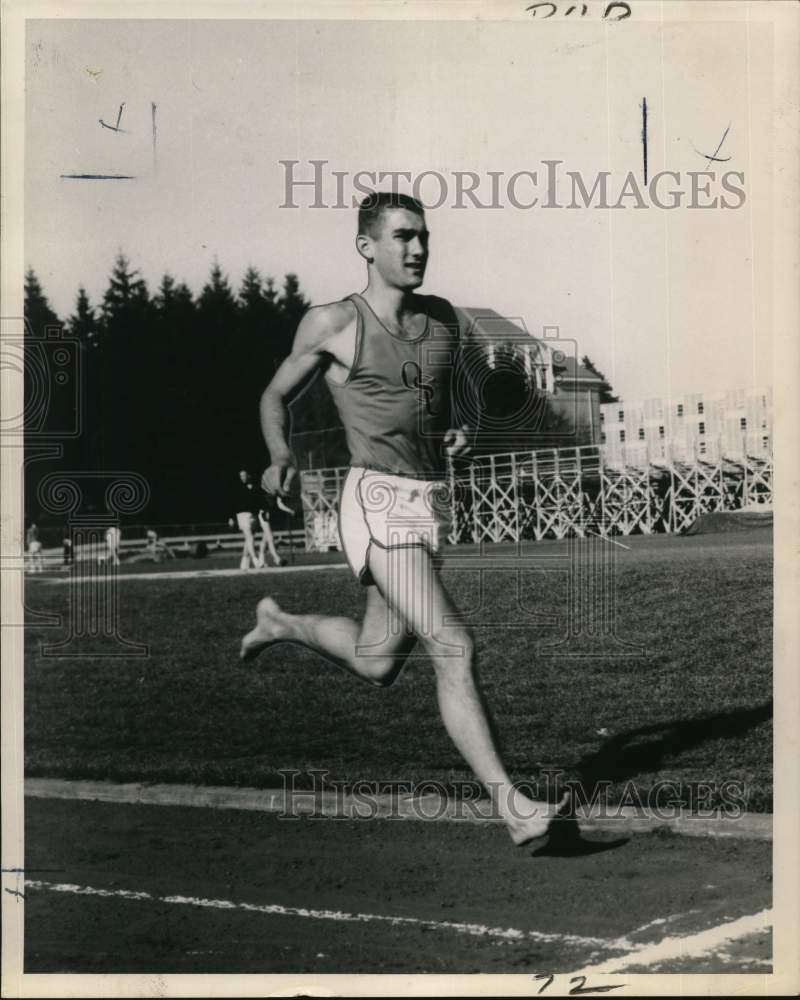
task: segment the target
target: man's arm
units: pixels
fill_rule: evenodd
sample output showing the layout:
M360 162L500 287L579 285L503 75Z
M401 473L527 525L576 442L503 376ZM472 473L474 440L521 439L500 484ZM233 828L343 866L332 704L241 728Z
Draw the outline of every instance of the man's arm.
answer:
M296 462L287 439L289 418L288 403L298 388L317 371L324 368L328 360L325 344L336 330L332 326L330 307L318 307L307 312L297 330L291 353L281 365L262 396L260 406L261 427L270 455L270 464L261 481L264 489L279 496L288 496L297 473Z
M460 316L449 302L444 300L448 314L448 325L457 331L458 342L454 358L453 382L451 388L450 428L446 432L443 443L449 458L463 457L471 451L474 444L477 429L465 414L471 413L474 417L477 413L474 395L475 391L465 359L465 331L460 320ZM474 396L467 406L461 396L466 391Z

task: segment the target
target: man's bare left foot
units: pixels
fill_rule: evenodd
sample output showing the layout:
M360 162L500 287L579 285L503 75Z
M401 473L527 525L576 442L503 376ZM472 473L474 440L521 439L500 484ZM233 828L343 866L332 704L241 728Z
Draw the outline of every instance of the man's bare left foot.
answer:
M267 597L259 602L256 613L257 617L257 626L243 638L241 645L240 656L241 661L249 661L256 658L260 653L270 645L284 640L290 637L291 629L284 619L284 615L277 603L274 599Z

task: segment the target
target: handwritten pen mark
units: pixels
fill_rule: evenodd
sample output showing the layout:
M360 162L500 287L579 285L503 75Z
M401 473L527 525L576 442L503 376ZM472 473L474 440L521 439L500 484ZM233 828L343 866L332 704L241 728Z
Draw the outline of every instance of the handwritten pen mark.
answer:
M631 16L631 9L629 4L623 0L614 0L614 2L609 3L603 15L603 19L608 18L610 11L615 8L623 8L623 12L614 18L617 20L621 20L626 19Z
M579 983L579 985L573 986L569 992L569 996L584 995L591 993L602 993L621 988L627 984L602 985L594 986L585 986L587 977L583 975L578 975L570 978L570 984ZM545 983L538 989L538 994L542 994L553 982L555 977L551 974L539 974L533 976L534 981L545 979Z
M102 127L117 132L125 132L119 127L125 102L121 102L119 109L116 124L113 126L106 123L101 119L98 120Z
M647 105L646 98L642 99L642 130L643 160L643 166L644 184L647 185L648 181L648 146L647 123Z
M727 162L732 158L731 156L723 157L719 157L717 156L731 128L731 122L725 130L721 139L716 149L713 154L709 155L701 152L692 144L696 152L707 159L709 165L713 162Z
M25 896L23 892L13 889L5 888L5 892L9 894L20 898L24 900Z
M64 179L90 179L94 180L119 179L136 179L135 175L116 175L94 174L61 174L60 177Z
M91 78L95 83L103 71L102 69L98 70L93 70L85 66L85 71Z
M557 8L555 4L551 2L539 2L526 7L526 11L531 11L533 17L536 17L538 8L543 7L548 7L552 8L549 13L542 15L546 18L553 16L556 12Z

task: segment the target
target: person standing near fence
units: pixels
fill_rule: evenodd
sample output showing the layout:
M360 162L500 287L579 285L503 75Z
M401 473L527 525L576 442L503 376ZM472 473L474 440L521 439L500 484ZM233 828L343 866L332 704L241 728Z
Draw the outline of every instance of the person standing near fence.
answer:
M119 554L121 538L121 529L117 526L112 526L107 529L105 537L107 552L107 558L109 562L116 566L120 566L120 559Z
M229 524L238 526L243 536L243 546L239 569L260 568L264 567L264 559L258 557L255 550L254 529L257 514L261 506L259 492L252 481L250 474L245 470L240 470L238 483L235 491L234 518L229 519Z
M267 548L276 567L281 567L287 564L279 555L275 543L271 520L278 509L293 517L296 512L287 505L280 496L262 491L263 502L258 512L258 519L262 534L259 551L259 562L262 567L266 564L265 558Z
M39 537L39 530L36 523L31 523L26 534L26 544L29 557L30 568L32 572L39 572L43 571L44 567L42 552L42 544Z

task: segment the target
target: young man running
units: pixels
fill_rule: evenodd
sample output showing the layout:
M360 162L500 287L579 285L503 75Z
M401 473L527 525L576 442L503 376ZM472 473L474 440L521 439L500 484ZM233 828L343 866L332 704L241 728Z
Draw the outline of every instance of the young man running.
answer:
M447 508L446 460L467 451L467 428L454 426L451 418L454 366L458 349L458 322L451 305L443 299L418 294L428 261L428 234L422 205L407 196L384 192L368 196L359 208L356 248L367 264L368 280L364 293L309 310L298 327L292 351L263 394L260 419L272 462L264 475L264 489L288 498L296 484L297 466L287 440L288 402L302 384L323 371L346 431L352 461L340 502L340 535L349 564L366 590L366 611L362 622L316 614L287 614L269 596L258 603L256 627L242 641L242 657L250 660L269 645L284 641L303 645L373 685L386 686L394 681L417 640L434 664L440 713L451 739L491 795L516 845L543 839L560 806L533 801L514 788L497 752L477 682L473 637L457 620L457 611L440 580L435 559L443 533Z

